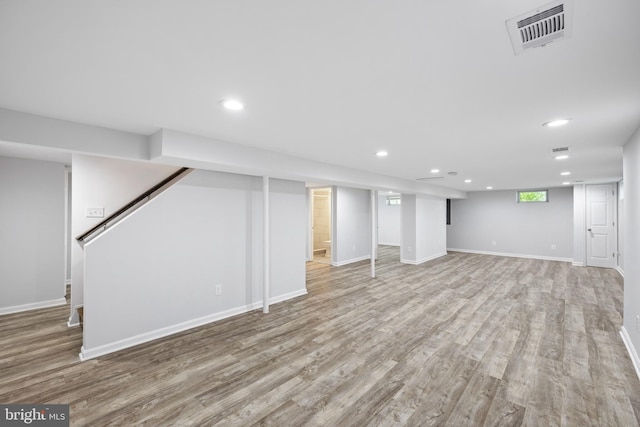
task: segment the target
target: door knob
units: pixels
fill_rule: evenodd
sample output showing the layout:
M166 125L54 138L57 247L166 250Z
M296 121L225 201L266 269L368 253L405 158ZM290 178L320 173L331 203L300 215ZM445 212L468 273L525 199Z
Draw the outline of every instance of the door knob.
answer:
M592 230L593 229L589 228L588 231L591 232Z

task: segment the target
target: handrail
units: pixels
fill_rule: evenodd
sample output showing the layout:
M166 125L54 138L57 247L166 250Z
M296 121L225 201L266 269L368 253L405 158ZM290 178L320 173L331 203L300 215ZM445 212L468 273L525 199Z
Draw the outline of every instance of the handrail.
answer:
M147 198L147 201L151 199L152 194L182 175L192 171L192 169L184 167L171 175L152 187L118 210L87 231L76 238L81 244L85 242L89 236L93 235L97 231L101 229L106 230L109 224L121 216Z

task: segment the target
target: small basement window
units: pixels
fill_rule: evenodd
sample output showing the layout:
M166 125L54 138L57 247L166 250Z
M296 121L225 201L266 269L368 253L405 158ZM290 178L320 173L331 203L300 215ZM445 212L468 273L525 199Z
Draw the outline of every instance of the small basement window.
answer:
M517 199L519 203L543 202L548 202L548 190L535 190L531 191L517 191Z
M400 205L401 203L401 197L399 196L387 196L386 200L386 204L389 205Z

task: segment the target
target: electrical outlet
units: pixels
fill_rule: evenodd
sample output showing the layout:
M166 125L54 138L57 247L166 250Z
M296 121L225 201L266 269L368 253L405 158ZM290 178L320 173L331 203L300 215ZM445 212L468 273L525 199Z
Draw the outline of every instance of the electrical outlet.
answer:
M215 287L215 295L218 296L222 294L222 285L220 284L216 284Z
M551 250L556 250L557 248L556 244L552 244L551 246Z
M493 242L492 240L492 246L496 246L497 244L498 243L494 240Z
M104 218L104 208L102 207L91 207L86 209L86 217L89 218Z
M636 318L636 328L637 332L639 332L640 334L640 315L637 315Z
M356 249L356 245L353 245L353 250L355 253Z

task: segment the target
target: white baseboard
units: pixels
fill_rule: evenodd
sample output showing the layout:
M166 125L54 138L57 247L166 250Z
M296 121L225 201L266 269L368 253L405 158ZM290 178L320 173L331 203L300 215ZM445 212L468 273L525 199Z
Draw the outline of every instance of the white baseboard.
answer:
M414 261L414 260L401 259L400 262L405 264L418 265L434 259L436 259L446 255L448 254L446 251L441 253L421 259L421 260Z
M640 359L632 343L627 331L624 326L620 329L620 334L627 350L631 359L637 376L640 380Z
M66 304L66 298L61 298L50 300L31 303L13 306L0 308L0 315L20 312L38 309L58 306Z
M583 267L586 265L582 262L574 262L576 261L572 262L572 265L578 267Z
M573 259L571 258L552 257L536 255L505 253L485 251L474 250L454 248L447 248L448 251L468 253L477 254L497 256L531 259L547 260L551 261L568 262L573 263Z
M390 246L396 247L400 247L401 245L398 243L380 242L378 242L379 245Z
M616 266L615 269L624 279L624 271L620 266Z
M91 359L131 347L200 326L230 317L257 309L262 307L262 301L258 301L248 305L239 307L190 320L177 324L151 331L91 349L86 349L83 345L79 356L81 361L85 361ZM307 288L270 298L270 304L272 304L307 294Z
M332 262L331 265L335 267L343 266L349 264L361 261L370 259L371 257L370 255L366 255L364 256L347 260L338 262Z

